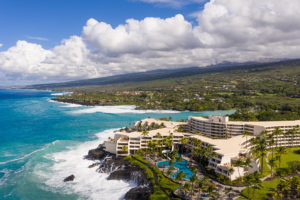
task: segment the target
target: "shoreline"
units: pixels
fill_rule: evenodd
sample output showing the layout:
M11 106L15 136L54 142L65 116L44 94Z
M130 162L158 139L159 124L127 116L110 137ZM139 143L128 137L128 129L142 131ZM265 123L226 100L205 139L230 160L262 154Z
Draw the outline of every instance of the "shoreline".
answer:
M73 101L73 99L71 100L61 99L53 98L49 98L53 101L62 103L66 103L78 105L87 106L118 106L114 104L100 104L87 102L83 102Z
M135 106L136 108L133 110L147 111L151 110L158 111L163 111L166 109L146 109L140 108L138 107L134 104L123 104L119 105L113 104L102 104L86 102L81 101L77 101L73 99L66 99L50 98L50 100L57 102L63 103L76 104L74 105L88 106L86 107L93 106ZM228 110L211 110L197 111L183 110L185 111L177 110L171 110L169 111L186 112L197 113L208 112L225 111L232 111L230 110L236 111L235 109L232 109Z

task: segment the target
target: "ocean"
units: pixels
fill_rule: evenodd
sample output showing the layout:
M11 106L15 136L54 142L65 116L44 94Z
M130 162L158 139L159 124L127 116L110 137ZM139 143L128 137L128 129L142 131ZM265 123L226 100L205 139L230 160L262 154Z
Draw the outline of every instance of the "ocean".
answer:
M108 174L97 173L95 168L87 168L94 162L82 159L87 154L89 149L95 148L106 139L113 136L113 131L126 126L133 122L149 117L154 118L167 117L171 116L173 120L186 119L192 115L218 115L231 114L235 110L225 111L209 111L197 113L172 111L142 111L134 110L135 106L123 106L91 107L54 102L50 98L63 94L49 91L23 90L0 89L0 199L24 199L97 199L106 200L122 199L127 191L136 186L134 182L116 181L107 181ZM72 174L76 175L74 182L63 183L63 179Z

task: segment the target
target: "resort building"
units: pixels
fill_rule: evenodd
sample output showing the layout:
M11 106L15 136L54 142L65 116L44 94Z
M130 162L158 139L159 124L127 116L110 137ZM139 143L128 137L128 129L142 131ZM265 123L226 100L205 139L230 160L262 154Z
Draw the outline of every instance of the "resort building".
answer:
M209 144L219 156L210 158L208 166L212 168L217 174L221 174L233 180L248 173L252 173L259 169L260 164L258 159L252 156L250 139L259 135L263 131L270 133L274 132L275 128L279 127L283 134L275 136L276 146L300 146L300 134L285 134L292 130L299 130L300 120L294 121L276 121L254 122L245 122L229 121L229 117L225 116L209 116L209 118L199 117L189 117L188 122L178 122L157 120L148 118L140 121L134 122L133 129L128 128L121 132L116 132L113 139L106 140L102 145L107 151L118 156L125 156L136 153L138 149L144 148L148 148L147 143L150 141L158 141L172 135L171 139L175 148L181 144L179 140L184 137L189 139L187 144L185 144L185 148L193 152L195 147L190 142L192 138L196 138L202 141L204 149ZM237 167L235 163L239 159L244 160L250 157L252 168ZM243 131L247 131L252 135L246 138L242 136ZM128 147L128 151L124 153L123 148L124 145ZM234 169L233 174L229 173L230 168ZM145 130L149 133L145 135L142 134ZM180 126L182 132L177 131ZM162 145L157 147L165 147L159 142L157 143ZM158 132L161 136L159 139Z

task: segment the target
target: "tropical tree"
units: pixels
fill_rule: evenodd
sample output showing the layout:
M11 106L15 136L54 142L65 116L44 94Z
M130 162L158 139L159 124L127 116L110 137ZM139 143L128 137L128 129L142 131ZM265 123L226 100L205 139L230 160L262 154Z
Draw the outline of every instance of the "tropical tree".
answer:
M191 181L192 189L192 193L194 196L194 184L198 179L197 175L195 174L193 174L193 175L189 177L190 183Z
M196 186L199 191L199 197L201 194L201 192L204 188L204 183L201 179L199 182L198 181Z
M276 135L276 150L278 146L278 136L283 134L283 131L279 128L281 127L275 127L275 129L273 133L275 137Z
M237 168L238 166L238 171L240 179L241 179L239 168L242 167L243 167L244 163L241 159L238 159L236 163Z
M169 170L166 172L166 174L169 178L169 185L171 183L171 179L170 179L173 174L174 174L171 169L167 169Z
M262 182L260 179L260 176L258 172L256 170L253 174L252 186L253 188L253 199L255 199L255 190L263 187Z
M128 151L128 146L127 145L123 145L122 147L122 151L123 153L127 153Z
M182 182L185 177L186 179L186 175L182 170L178 172L177 171L175 179L179 181L181 181L181 186L182 184Z
M243 133L243 138L246 137L246 144L248 142L247 139L247 137L251 135L250 132L249 132L246 130L244 130Z
M192 174L196 174L198 171L196 167L194 166L192 166L191 169Z
M275 141L274 138L274 134L269 134L267 138L268 140L268 144L270 148L271 146L272 152L272 159L273 157L273 153Z
M176 163L180 163L184 161L183 160L180 156L176 156L175 161L176 159Z
M217 193L214 192L215 188L213 185L209 185L207 189L207 191L211 197L213 197L215 200L215 196L213 196Z
M144 129L141 135L143 138L147 137L149 134L149 132L145 130Z
M188 141L189 140L185 137L182 137L179 141L182 145L181 144L182 148L183 148ZM183 150L184 149L180 150L183 151Z
M273 176L273 169L276 165L276 159L275 158L271 158L269 161L269 165L271 166L271 179Z
M175 161L171 159L168 161L168 163L171 169L173 169L173 167L175 163Z
M249 188L251 184L252 186L253 180L253 179L252 175L247 175L249 176L245 176L244 179L245 182L247 186L248 194L248 200L250 199L250 188Z
M183 192L184 190L185 196L188 191L190 191L191 185L191 184L187 182L186 181L182 188Z
M253 166L251 164L252 162L250 158L247 158L244 163L244 167L250 168L248 167L253 168Z
M229 168L231 169L228 169L228 171L230 174L231 176L233 174L235 170L233 168Z
M279 160L279 167L280 169L281 159L282 155L287 153L287 152L285 147L279 147L276 151L276 155L278 156Z

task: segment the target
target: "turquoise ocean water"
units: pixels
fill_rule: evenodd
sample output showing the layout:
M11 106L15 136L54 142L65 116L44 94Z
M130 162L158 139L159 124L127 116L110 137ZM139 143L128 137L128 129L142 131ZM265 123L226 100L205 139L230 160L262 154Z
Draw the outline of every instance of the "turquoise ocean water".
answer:
M96 168L92 169L86 168L94 162L81 159L87 154L89 149L95 148L100 143L109 136L113 137L113 131L119 128L127 126L134 121L150 117L155 118L172 116L174 120L181 119L186 119L191 115L229 114L235 111L214 111L198 113L170 111L136 111L133 106L91 107L87 107L76 105L59 103L51 101L50 98L61 94L49 91L21 90L0 89L0 199L117 199L121 199L130 188L135 187L135 183L119 181L106 181L107 175L95 172ZM64 183L62 180L73 173L76 177L74 182Z

